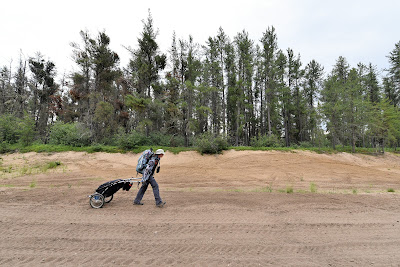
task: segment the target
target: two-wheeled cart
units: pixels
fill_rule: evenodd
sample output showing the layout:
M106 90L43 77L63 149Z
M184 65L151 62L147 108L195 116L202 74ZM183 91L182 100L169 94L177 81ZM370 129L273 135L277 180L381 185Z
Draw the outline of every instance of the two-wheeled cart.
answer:
M134 183L140 183L142 179L143 178L130 178L128 179L118 179L104 183L104 184L100 185L92 195L89 195L90 200L89 201L91 207L94 208L102 208L106 202L107 203L108 203L112 201L113 197L114 194L122 188L123 190L128 191L129 191L133 184Z

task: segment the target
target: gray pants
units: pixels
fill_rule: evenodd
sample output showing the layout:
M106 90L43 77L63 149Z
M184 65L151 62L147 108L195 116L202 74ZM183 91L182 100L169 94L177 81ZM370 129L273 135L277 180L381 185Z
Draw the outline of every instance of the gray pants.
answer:
M155 198L156 204L158 204L162 203L162 200L159 193L159 188L158 184L152 175L150 177L147 181L143 182L141 187L140 188L134 201L135 203L139 203L142 199L147 189L149 184L152 186L153 192Z

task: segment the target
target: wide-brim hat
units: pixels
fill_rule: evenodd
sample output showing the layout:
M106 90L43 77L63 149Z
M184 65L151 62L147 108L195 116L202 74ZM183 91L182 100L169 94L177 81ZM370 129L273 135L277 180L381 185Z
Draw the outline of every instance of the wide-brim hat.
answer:
M165 153L163 149L159 149L154 153L157 155L163 154L164 156Z

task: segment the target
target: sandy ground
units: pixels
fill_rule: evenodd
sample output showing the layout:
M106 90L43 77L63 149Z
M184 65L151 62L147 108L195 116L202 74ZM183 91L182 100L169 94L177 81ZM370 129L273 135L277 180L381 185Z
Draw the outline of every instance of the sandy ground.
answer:
M103 182L137 175L134 170L139 155L131 154L80 153L74 152L38 154L34 153L1 155L0 190L0 266L266 266L400 266L400 156L392 154L381 156L353 155L345 153L327 155L298 151L294 152L228 151L222 155L202 156L194 152L186 152L175 155L167 152L161 163L161 172L156 176L162 197L167 203L163 209L155 207L154 198L150 187L143 200L144 206L133 206L132 201L138 191L135 186L128 192L119 190L112 201L99 210L89 207L88 196ZM46 168L47 164L58 160L62 165L52 169ZM394 193L387 192L389 188L395 189Z

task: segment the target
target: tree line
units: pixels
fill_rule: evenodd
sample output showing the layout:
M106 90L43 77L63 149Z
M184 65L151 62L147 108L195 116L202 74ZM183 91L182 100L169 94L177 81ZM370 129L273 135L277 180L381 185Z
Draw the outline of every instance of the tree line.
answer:
M324 67L315 60L303 64L300 55L290 48L283 50L279 48L276 30L273 26L268 27L257 41L251 39L245 29L232 38L226 35L222 27L202 45L195 42L192 36L179 40L174 32L168 51L160 51L157 41L158 32L150 15L143 22L143 28L134 47L128 47L131 57L127 66L120 66L120 56L110 48L110 38L104 30L93 36L87 31L80 31L80 41L71 43L72 56L77 69L56 82L56 64L39 53L27 60L20 59L16 69L4 65L0 70L0 137L2 142L22 142L28 144L35 141L79 146L93 144L118 144L127 148L148 143L172 146L193 146L199 138L219 138L233 146L291 146L295 145L312 146L351 146L353 151L358 147L397 147L400 139L400 40L387 56L390 67L381 78L377 69L372 63L350 66L345 57L339 57L330 73L324 73Z

